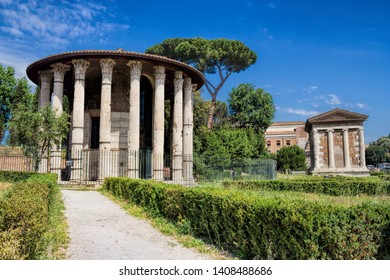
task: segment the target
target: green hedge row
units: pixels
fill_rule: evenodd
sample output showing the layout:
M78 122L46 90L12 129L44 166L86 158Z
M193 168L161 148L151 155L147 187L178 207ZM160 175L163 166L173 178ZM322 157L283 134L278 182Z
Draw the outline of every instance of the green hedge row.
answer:
M33 172L12 171L11 171L0 171L0 182L22 182L26 181L31 177L37 176L37 173Z
M353 205L346 205L321 201L311 201L303 199L275 196L271 194L263 196L254 196L248 191L212 188L188 188L149 181L135 180L123 178L107 178L104 184L104 188L116 196L137 204L146 208L153 213L189 225L193 233L234 253L244 259L381 259L390 257L390 205L388 201L365 200Z
M379 178L367 179L361 179L357 178L356 180L349 179L345 180L329 179L325 179L321 180L317 179L313 180L272 180L240 181L225 181L222 185L228 188L240 188L252 190L267 190L290 191L294 191L314 193L325 194L336 196L352 196L364 194L367 195L390 195L390 181L380 180Z
M47 252L48 241L46 238L49 228L50 206L54 195L54 186L56 186L56 174L35 174L37 173L18 174L15 172L10 176L8 171L7 174L1 178L8 177L11 182L18 179L23 182L16 183L7 190L0 200L0 259L38 259ZM0 175L6 173L2 171Z

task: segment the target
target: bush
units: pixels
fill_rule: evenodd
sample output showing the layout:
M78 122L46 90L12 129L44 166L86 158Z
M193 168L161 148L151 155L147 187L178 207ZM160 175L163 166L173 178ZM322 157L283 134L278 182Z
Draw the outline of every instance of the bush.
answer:
M63 206L59 190L56 184L56 174L39 174L27 172L0 172L0 175L12 181L20 180L22 182L16 183L7 190L0 200L0 259L26 259L57 258L55 250L58 250L60 246L56 235L59 231L56 225L61 222Z
M367 178L337 177L326 179L319 177L308 177L308 179L286 180L267 180L245 181L227 181L223 182L223 187L236 188L240 188L254 190L267 190L290 191L294 191L314 193L325 194L336 196L352 196L365 194L366 195L390 195L390 181L381 180L376 178Z
M20 182L28 180L31 177L37 174L38 173L30 172L12 171L0 171L0 181L7 182Z
M390 209L388 201L363 200L352 205L332 202L323 199L315 201L269 193L254 196L253 192L228 189L208 188L189 188L150 181L135 180L124 178L107 178L104 184L104 188L115 195L151 210L154 215L161 215L180 223L186 222L186 227L191 227L191 232L234 253L243 259L372 259L377 258L382 259L390 256Z

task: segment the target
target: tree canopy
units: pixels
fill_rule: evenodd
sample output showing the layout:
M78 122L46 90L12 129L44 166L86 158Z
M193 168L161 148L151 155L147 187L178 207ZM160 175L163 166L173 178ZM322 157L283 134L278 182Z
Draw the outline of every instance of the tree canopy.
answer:
M28 106L32 105L32 100L33 100L27 80L25 77L18 79L15 78L15 72L14 68L10 66L4 68L0 63L0 143L3 138L4 134L8 127L9 122L11 118L13 110L22 105Z
M216 107L217 95L227 79L233 73L238 73L243 71L256 62L258 56L254 52L238 40L230 40L221 38L209 40L202 38L170 38L162 42L147 49L145 53L160 55L164 56L184 62L193 66L205 75L206 81L205 85L207 90L210 94L212 99L211 106L208 118L208 127L210 130L213 126L214 114ZM207 74L217 74L219 82L215 85Z
M230 92L228 101L229 107L229 112L233 123L241 128L246 127L252 127L257 131L261 130L265 131L270 125L274 117L275 109L271 95L260 88L256 89L252 84L241 84Z
M55 146L59 147L63 140L66 136L69 128L69 115L64 111L58 118L49 104L38 111L36 111L24 105L20 105L15 109L9 126L10 132L10 144L22 147L26 156L32 156L35 163L35 169L36 171L43 156L46 155L51 147Z
M283 172L294 171L303 171L307 169L306 162L306 158L305 151L295 144L294 146L286 146L281 148L277 153L277 168L278 170Z

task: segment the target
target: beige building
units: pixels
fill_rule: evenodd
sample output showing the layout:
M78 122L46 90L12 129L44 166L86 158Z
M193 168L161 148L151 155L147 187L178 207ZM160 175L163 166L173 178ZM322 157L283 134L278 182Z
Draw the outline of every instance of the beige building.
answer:
M71 128L67 144L67 158L71 169L70 180L75 182L93 180L102 181L105 177L124 176L135 178L152 178L156 180L172 180L186 184L193 184L193 147L193 115L192 94L204 84L204 78L201 73L189 65L161 56L130 52L119 49L115 51L98 50L76 51L53 55L34 62L27 69L27 74L31 81L40 86L39 108L51 103L51 108L59 114L63 109L63 96L68 97L71 115ZM64 167L54 160L51 169L60 174ZM164 118L167 108L170 112L170 118Z
M305 127L310 136L311 164L310 170L313 174L326 175L330 174L351 175L368 175L369 173L366 167L365 162L364 128L363 123L369 116L336 108L335 109L313 117L307 120Z
M266 146L267 150L272 153L276 153L280 148L287 146L297 145L304 150L309 154L309 146L308 139L309 137L306 131L304 130L305 126L305 122L301 121L296 121L294 122L275 122L266 130L265 135Z

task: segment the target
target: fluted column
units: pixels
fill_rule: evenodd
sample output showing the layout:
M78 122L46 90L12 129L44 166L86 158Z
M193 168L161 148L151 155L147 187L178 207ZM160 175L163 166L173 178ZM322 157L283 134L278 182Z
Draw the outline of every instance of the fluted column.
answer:
M70 66L62 63L57 63L50 65L53 69L54 79L53 91L52 102L52 109L56 116L58 117L62 114L63 110L63 99L64 79L65 73L70 70ZM59 182L61 178L61 146L52 146L51 167L51 172L57 174Z
M313 163L312 164L312 170L315 170L319 168L319 147L318 130L315 128L313 128L311 132L312 134L313 147L312 156Z
M128 143L128 177L133 178L139 178L139 159L140 137L140 83L142 67L142 63L139 61L130 61L126 64L130 67L130 83L129 106L129 120Z
M79 59L71 61L74 66L75 79L74 88L74 98L73 102L72 125L72 136L71 141L72 153L73 165L72 169L71 180L75 181L79 181L81 178L81 159L83 146L84 130L84 113L85 91L85 78L86 72L90 64L87 60L83 59Z
M183 139L183 84L184 80L183 80L181 71L175 71L174 88L174 97L173 120L172 148L172 154L173 160L172 165L173 169L172 174L172 180L179 183L182 179L182 171Z
M164 96L165 76L166 78L165 69L163 66L155 66L155 87L153 109L153 179L161 181L164 179L164 159L163 161L164 153Z
M55 113L57 117L61 115L63 110L63 99L64 79L65 73L70 70L70 66L62 63L57 63L50 65L53 69L54 79L53 91L52 102L52 109Z
M102 76L101 93L100 123L99 132L99 155L100 153L99 162L99 181L101 181L105 178L109 176L110 149L111 137L111 94L112 76L112 72L115 62L113 59L107 58L109 59L101 59L100 62Z
M364 133L364 128L362 127L358 129L359 135L359 141L360 159L360 167L366 167L365 156L365 150Z
M349 143L348 128L344 128L342 129L343 133L343 138L344 156L344 167L348 169L351 168L350 159L349 147Z
M38 72L40 80L40 92L38 102L38 109L40 109L50 103L51 79L52 81L53 74L52 70L43 70L45 71L40 71Z
M194 86L191 82L191 78L185 78L184 83L184 95L183 128L183 179L185 184L190 185L194 184L193 175L193 108L192 95Z
M335 168L334 148L334 141L333 130L331 129L329 129L327 130L328 134L328 150L329 164L329 168Z

